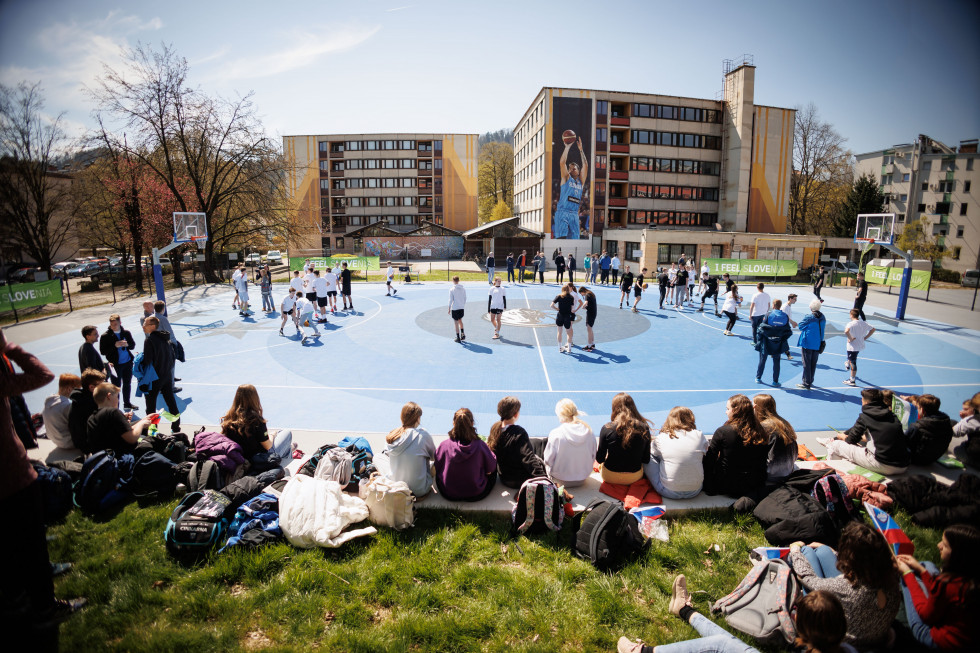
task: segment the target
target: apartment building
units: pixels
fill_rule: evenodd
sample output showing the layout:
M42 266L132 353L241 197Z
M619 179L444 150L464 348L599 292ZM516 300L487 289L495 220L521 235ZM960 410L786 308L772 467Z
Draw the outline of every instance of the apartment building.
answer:
M422 220L462 232L477 225L477 176L478 134L442 134L390 133L371 134L284 136L284 153L295 165L288 182L293 205L295 234L287 245L291 255L326 255L353 252L353 239L346 234L377 222L396 232L408 233L419 228Z
M927 234L936 237L938 244L950 253L943 261L943 267L960 272L980 267L980 207L977 203L978 166L976 162L978 139L964 140L955 149L925 135L920 135L914 143L896 145L891 148L857 155L856 175L869 174L879 180L885 199L885 212L896 214L895 232L900 234L906 225L925 217L929 224Z
M524 227L546 233L545 250L561 247L585 251L611 250L630 260L646 259L646 264L658 264L660 235L665 242L710 240L705 232L785 234L788 220L795 109L756 105L754 96L755 66L746 61L725 62L722 100L629 92L547 87L541 89L515 127L515 213ZM636 256L625 245L642 243L644 251ZM691 231L690 236L666 235L667 231Z

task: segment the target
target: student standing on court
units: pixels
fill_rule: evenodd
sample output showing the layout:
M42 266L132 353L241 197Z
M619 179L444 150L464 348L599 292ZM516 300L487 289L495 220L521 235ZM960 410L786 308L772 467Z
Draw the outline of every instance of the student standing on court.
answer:
M720 317L718 306L718 302L719 286L717 278L711 276L707 273L704 273L702 281L701 302L701 306L698 312L703 312L706 300L713 297L715 306L714 311L716 317Z
M597 299L593 292L582 285L579 289L580 296L585 304L586 312L586 322L588 338L588 345L582 350L591 352L595 350L595 346L593 329L597 315Z
M859 310L859 316L861 320L867 320L863 310L868 291L868 285L865 280L864 273L858 273L857 278L857 284L858 288L855 296L855 300L853 308Z
M583 258L584 278L586 283L590 282L591 264L591 256L587 253Z
M314 304L304 296L297 294L295 310L298 316L298 328L302 334L301 344L305 345L307 340L305 328L307 321L314 331L314 338L319 338L321 334L318 330L316 324L316 320L313 318L315 309Z
M92 325L86 325L81 330L84 340L78 351L78 360L81 373L90 368L105 373L105 365L99 353L94 344L99 338L98 329Z
M669 277L664 267L658 268L658 269L657 281L660 293L659 304L659 308L663 309L664 302L667 296L668 288L670 282Z
M809 390L813 383L817 361L822 348L825 334L826 318L821 311L821 300L815 299L809 303L811 314L799 321L800 336L797 345L802 349L803 369L801 384L796 384L798 388Z
M270 312L275 311L275 308L271 292L272 292L272 285L271 272L267 269L263 270L259 269L259 282L262 299L263 311Z
M316 302L315 277L314 273L315 269L311 266L310 266L304 277L304 290L307 301L308 300L312 303Z
M151 364L158 378L150 384L146 396L146 412L148 416L156 411L157 398L162 394L168 410L171 414L179 416L171 425L172 432L179 431L180 426L179 409L175 395L176 390L173 380L175 361L173 348L171 344L171 333L160 329L161 323L157 315L145 318L143 329L146 338L144 342L143 361L146 368Z
M329 289L329 283L325 277L325 272L323 273L318 269L315 274L314 286L317 298L316 300L319 316L318 321L322 323L327 323L327 307L329 303L328 293Z
M770 308L771 302L771 297L764 290L765 284L761 282L757 284L757 292L753 294L750 303L749 315L751 320L752 328L752 345L757 344L757 336L758 328L765 318Z
M590 282L594 285L600 269L599 258L596 254L591 254L591 269Z
M297 294L296 296L301 296L304 292L304 282L299 270L295 270L293 273L293 277L290 281L289 286L294 289Z
M240 305L240 316L246 317L255 313L249 310L248 280L248 276L243 263L240 267L241 274L238 276L237 285L237 292Z
M291 316L296 326L297 334L300 332L296 307L297 291L291 286L289 291L282 301L280 309L281 310L282 320L279 332L280 337L284 335L283 330L287 320Z
M333 272L331 267L327 266L324 277L328 285L327 296L331 313L336 314L336 301L338 286L338 277L337 273Z
M397 290L392 287L392 283L394 275L394 270L390 261L387 262L386 277L386 284L388 292L387 291L386 296L393 296L397 294Z
M765 317L765 321L758 328L759 341L756 346L759 352L759 361L755 379L756 383L762 383L762 377L767 360L771 356L773 360L773 386L779 387L779 377L781 357L788 339L791 335L792 331L788 324L788 317L780 309L782 301L777 299L773 304L773 310Z
M526 250L522 250L522 251L518 258L517 263L520 275L520 283L525 283L525 271L527 264L527 254Z
M340 282L340 289L343 302L343 310L354 310L351 294L352 290L351 281L351 272L348 268L348 264L344 261L341 265Z
M515 282L514 257L512 253L509 253L506 259L507 275L507 280L512 283Z
M495 263L494 254L492 250L487 257L485 261L488 279L488 284L492 285L493 283L495 268Z
M574 253L570 253L567 258L567 264L569 275L569 283L575 283L574 275L576 270L576 261Z
M631 312L638 313L638 305L642 298L642 293L645 288L644 278L648 268L643 268L640 273L636 278L633 288L634 294L634 304Z
M131 404L131 388L133 360L132 352L135 348L135 341L131 333L122 327L120 314L112 314L109 318L109 326L100 338L100 351L111 365L111 369L114 370L113 381L114 385L121 385L125 408L130 411L136 407Z
M459 343L465 340L465 333L463 325L464 308L466 303L466 292L464 287L459 284L459 275L452 277L452 285L449 291L449 306L448 311L454 323L456 335L455 342Z
M556 281L560 286L564 280L564 275L566 268L566 261L563 255L558 252L554 260L556 267Z
M501 278L495 277L493 281L493 286L490 288L488 296L488 311L490 315L490 320L495 330L492 339L500 339L501 315L506 308L506 292L505 288L501 286Z
M606 251L603 251L599 260L601 275L600 279L602 285L606 285L609 281L609 274L611 266L611 260Z
M732 330L737 320L737 315L738 307L742 300L738 293L738 288L736 284L732 283L729 291L725 293L725 300L722 307L722 313L729 319L723 334L727 336L733 335Z
M875 332L875 328L870 326L867 322L860 318L860 310L851 308L850 315L851 319L846 326L844 331L847 340L845 368L850 371L850 376L842 382L848 385L856 386L857 359L860 352L865 348L866 340Z
M618 255L613 255L610 264L612 275L612 283L615 284L618 282L619 272L621 263Z
M624 300L625 298L627 308L630 306L629 300L633 281L633 276L630 270L630 266L627 265L620 284L619 285L621 292L620 303L619 308L622 309Z
M539 251L537 259L537 265L536 269L539 276L539 283L542 284L544 283L544 279L546 267L546 258L543 253Z
M820 296L820 291L824 288L826 273L824 266L820 266L813 287L813 292L816 298L822 303L824 300Z
M560 353L569 353L571 349L573 336L572 323L574 319L573 309L574 310L575 299L571 293L570 284L562 287L560 294L556 296L551 304L551 308L557 311L556 321L557 331L557 340ZM562 345L562 334L563 328L567 333L567 345Z
M687 281L688 273L685 267L679 266L675 273L674 280L674 308L680 308L683 306L684 298L687 291Z

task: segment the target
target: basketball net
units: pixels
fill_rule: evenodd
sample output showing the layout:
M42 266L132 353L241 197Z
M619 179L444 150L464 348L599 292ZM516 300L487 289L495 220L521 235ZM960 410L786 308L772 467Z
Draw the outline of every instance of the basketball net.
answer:
M204 251L206 247L206 239L199 237L192 237L190 238L192 243L196 244L199 251Z

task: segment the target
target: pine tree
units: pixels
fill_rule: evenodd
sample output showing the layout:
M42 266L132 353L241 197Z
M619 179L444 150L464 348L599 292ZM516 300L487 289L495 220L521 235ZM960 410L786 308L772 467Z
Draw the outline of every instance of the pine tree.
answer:
M858 214L874 214L883 212L884 198L877 180L871 174L866 174L855 180L849 192L846 199L832 222L832 231L831 235L843 237L853 236L855 229Z

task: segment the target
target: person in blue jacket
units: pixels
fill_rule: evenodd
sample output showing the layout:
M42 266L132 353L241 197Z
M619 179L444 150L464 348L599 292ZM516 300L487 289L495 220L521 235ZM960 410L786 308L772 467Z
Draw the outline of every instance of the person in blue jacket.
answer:
M815 299L808 304L811 313L800 321L798 326L800 333L797 345L802 348L803 368L802 381L796 386L802 389L809 390L812 386L818 358L825 335L826 318L820 310L822 305L820 300Z

